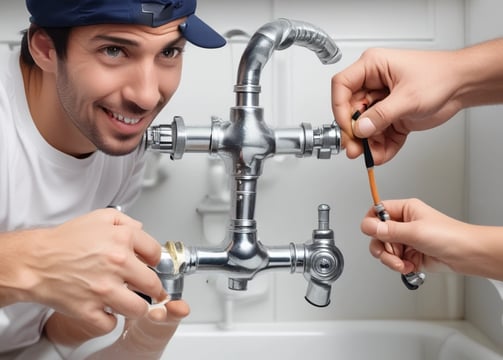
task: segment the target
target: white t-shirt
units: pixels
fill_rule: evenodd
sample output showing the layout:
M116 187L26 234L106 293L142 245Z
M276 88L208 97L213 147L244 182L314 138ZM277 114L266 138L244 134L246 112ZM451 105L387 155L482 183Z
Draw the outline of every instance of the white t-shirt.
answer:
M119 205L126 209L135 199L138 194L143 173L144 151L138 150L126 156L109 156L99 151L84 159L76 159L57 150L48 144L40 134L34 124L27 105L19 63L19 51L0 54L0 232L60 224L77 216L111 205ZM30 345L38 341L46 321L52 310L39 304L21 303L0 308L0 353Z

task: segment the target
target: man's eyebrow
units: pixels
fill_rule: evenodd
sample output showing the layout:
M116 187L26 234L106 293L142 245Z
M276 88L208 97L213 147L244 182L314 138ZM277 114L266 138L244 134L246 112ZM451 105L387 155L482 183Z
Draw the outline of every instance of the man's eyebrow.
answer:
M120 45L129 46L140 46L139 42L129 39L121 37L114 36L108 35L98 35L93 38L93 40L98 41L105 41ZM184 37L180 35L179 37L171 41L164 46L164 48L168 48L173 46L180 42Z
M135 41L128 39L120 37L113 36L107 35L97 35L91 40L98 41L104 41L122 45L137 46L139 46L139 43Z

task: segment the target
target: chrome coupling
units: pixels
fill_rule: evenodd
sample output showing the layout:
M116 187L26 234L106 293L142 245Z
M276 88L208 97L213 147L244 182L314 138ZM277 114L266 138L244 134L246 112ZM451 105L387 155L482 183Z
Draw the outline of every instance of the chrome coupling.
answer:
M301 127L303 131L304 143L304 147L301 156L311 156L315 152L318 159L330 159L332 155L338 155L341 149L341 131L339 126L338 126L335 121L330 124L326 124L313 129L310 123L302 123Z
M170 154L172 160L176 160L181 159L185 151L186 138L185 133L185 125L182 116L175 116L173 122L170 124L153 125L148 128L144 136L144 143L146 149Z
M184 282L184 275L188 268L188 261L190 258L189 250L180 242L167 242L161 249L161 258L157 266L151 268L158 276L161 281L163 287L168 294L171 300L178 300L182 297Z
M317 152L317 159L330 159L332 155L336 155L340 152L341 144L341 132L339 126L334 122L330 125L325 124L320 128L314 130L314 146Z

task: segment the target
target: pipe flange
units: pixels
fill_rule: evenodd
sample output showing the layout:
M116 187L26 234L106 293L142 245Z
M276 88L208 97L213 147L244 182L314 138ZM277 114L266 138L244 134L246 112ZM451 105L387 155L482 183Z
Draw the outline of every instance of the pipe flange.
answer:
M183 118L180 116L175 116L172 125L173 148L173 152L171 155L171 160L178 160L182 158L185 151L187 138L187 134L186 129Z

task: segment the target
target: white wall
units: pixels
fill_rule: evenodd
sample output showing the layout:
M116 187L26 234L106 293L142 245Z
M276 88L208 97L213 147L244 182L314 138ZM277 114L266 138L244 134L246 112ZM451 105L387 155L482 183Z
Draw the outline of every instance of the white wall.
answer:
M0 13L0 40L3 42L10 41L15 42L20 40L20 32L26 29L29 24L29 15L25 7L25 1L12 1L10 2L2 2L0 5L1 12Z
M468 117L467 126L467 215L470 222L480 224L503 226L503 219L502 183L503 169L501 139L500 135L503 131L503 105L469 109L467 113ZM502 316L502 304L503 286L501 282L490 282L484 279L468 277L466 281L466 317L489 335L493 341L503 347L503 340L501 336ZM503 4L497 0L487 0L483 1L466 0L466 41L468 45L494 38L503 36L503 28L499 26L501 14L503 10Z

